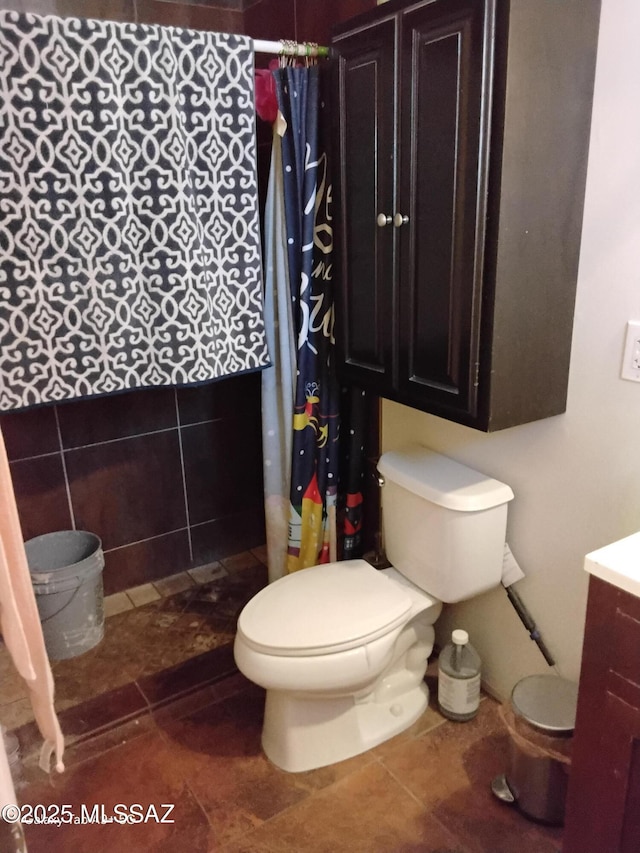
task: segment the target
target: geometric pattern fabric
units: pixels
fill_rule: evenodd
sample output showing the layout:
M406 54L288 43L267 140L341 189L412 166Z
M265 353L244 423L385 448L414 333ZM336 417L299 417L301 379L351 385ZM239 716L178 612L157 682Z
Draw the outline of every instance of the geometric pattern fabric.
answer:
M268 364L263 317L254 117L253 45L245 36L0 11L0 411L147 386L191 384L261 368Z

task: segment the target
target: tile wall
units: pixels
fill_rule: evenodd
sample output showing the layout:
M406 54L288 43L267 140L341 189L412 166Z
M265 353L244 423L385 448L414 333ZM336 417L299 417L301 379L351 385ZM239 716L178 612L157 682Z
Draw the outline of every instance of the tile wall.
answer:
M101 537L105 554L105 593L112 593L260 545L265 540L262 501L259 374L230 378L198 388L145 390L2 415L0 422L5 439L25 539L55 530L76 528L90 530Z

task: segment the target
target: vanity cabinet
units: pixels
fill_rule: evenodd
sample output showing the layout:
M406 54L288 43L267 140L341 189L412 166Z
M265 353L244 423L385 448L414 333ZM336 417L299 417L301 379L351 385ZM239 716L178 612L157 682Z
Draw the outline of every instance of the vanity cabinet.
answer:
M590 583L571 772L568 791L563 853L637 853L640 849L640 599L596 577L590 577Z
M560 413L565 406L582 215L600 0L420 0L392 0L337 27L333 39L336 136L337 251L337 339L342 379L390 399L483 430L496 430Z

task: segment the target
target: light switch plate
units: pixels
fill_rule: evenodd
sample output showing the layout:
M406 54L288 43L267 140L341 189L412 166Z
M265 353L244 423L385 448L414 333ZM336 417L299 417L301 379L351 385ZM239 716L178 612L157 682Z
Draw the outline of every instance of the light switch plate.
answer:
M636 321L628 321L627 326L623 359L621 373L621 378L632 381L640 382L640 322Z

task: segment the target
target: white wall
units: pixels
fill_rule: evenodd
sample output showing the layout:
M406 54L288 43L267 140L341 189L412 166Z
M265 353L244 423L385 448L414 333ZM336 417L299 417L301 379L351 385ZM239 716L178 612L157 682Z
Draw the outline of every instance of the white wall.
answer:
M511 485L516 496L509 509L508 540L527 577L516 585L557 661L561 675L578 680L588 579L582 568L585 553L640 530L640 384L619 379L626 321L640 318L640 65L636 34L640 31L640 3L636 0L603 0L584 220L567 412L560 416L488 435L386 401L383 406L383 449L397 448L407 441L418 441ZM486 684L505 697L519 677L549 669L509 604L504 590L500 589L446 610L440 621L440 643L453 626L467 627L483 659Z

